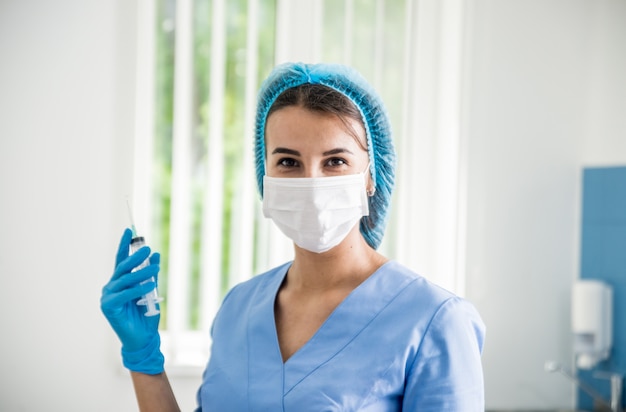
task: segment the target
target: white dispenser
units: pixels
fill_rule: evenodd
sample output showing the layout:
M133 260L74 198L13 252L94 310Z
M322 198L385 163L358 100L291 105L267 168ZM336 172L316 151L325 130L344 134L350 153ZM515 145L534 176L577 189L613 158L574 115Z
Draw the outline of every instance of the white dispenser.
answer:
M591 279L580 279L574 282L572 293L572 330L574 334L574 350L577 366L582 369L591 369L599 362L608 358L612 347L612 288L602 281Z

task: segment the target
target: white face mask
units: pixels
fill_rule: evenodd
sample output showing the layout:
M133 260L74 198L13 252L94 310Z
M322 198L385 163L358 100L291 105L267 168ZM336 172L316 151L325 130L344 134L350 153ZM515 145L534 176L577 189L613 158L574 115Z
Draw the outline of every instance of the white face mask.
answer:
M361 219L369 214L368 199L366 191L365 172L358 174L316 178L279 178L264 176L263 187L263 210L264 216L272 219L282 232L302 248L317 253L322 253L338 245Z

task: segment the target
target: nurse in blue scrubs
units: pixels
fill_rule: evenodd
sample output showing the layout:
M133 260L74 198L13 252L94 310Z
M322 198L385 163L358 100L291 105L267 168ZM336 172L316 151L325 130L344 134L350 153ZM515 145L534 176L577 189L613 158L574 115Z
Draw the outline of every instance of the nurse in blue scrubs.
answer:
M275 68L260 89L257 113L255 146L257 181L263 200L263 211L294 244L294 259L233 288L225 298L213 324L211 356L198 391L198 411L484 411L484 394L481 358L485 328L474 306L377 252L385 227L395 173L395 156L388 119L380 98L360 75L346 66L322 64L314 65L288 63ZM136 283L158 273L158 254L153 254L149 267L130 273L150 252L146 250L128 257L129 232L125 232L120 245L115 274L103 292L101 308L122 342L122 359L131 374L141 410L170 411L179 410L163 368L163 357L159 349L158 321L151 324L139 315L134 301L146 291Z

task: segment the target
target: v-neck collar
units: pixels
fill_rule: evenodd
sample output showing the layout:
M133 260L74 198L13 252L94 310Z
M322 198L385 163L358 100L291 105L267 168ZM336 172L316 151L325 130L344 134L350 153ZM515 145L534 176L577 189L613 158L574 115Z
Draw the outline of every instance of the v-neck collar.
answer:
M278 291L292 262L284 265L258 289L251 309L248 336L248 345L250 356L250 382L257 382L258 389L270 390L269 380L282 379L283 396L320 366L326 363L343 350L380 312L413 279L406 277L399 279L390 279L397 263L389 260L360 284L339 304L310 339L285 362L283 362L276 330L274 305ZM255 345L257 338L259 342L268 342L268 345Z

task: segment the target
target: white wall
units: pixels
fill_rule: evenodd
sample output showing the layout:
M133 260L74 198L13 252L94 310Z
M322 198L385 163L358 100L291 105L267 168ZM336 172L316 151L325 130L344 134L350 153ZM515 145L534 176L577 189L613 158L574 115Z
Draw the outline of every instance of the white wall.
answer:
M574 405L574 387L561 376L547 374L543 369L544 360L556 360L570 365L572 355L569 328L569 295L571 280L578 276L581 166L590 163L626 163L625 102L626 44L626 1L548 0L476 0L471 2L470 61L468 114L469 166L467 249L467 296L476 303L487 325L487 338L484 356L487 407L491 409L570 407Z
M592 18L593 30L591 39L590 64L589 109L587 113L587 127L583 144L583 164L588 166L609 165L626 165L626 10L626 0L603 0L594 8Z
M112 271L114 250L121 230L126 224L125 195L130 192L136 7L129 1L64 0L55 2L7 0L0 2L0 331L0 410L136 411L130 380L119 365L119 346L98 308L100 290ZM625 112L626 68L626 9L624 0L472 0L471 8L468 127L469 157L467 296L476 303L489 327L484 357L488 407L528 408L573 405L573 389L560 377L542 372L544 359L569 360L568 308L570 279L577 277L580 188L580 171L582 164L626 164ZM192 410L198 379L172 379L183 410Z
M135 22L135 2L123 0L111 1L81 0L43 1L4 0L0 4L0 312L0 411L62 410L67 411L132 411L136 408L130 380L120 366L118 342L99 310L100 290L112 272L114 249L126 223L125 195L130 192L133 123ZM175 389L185 410L192 410L199 379L175 380Z

